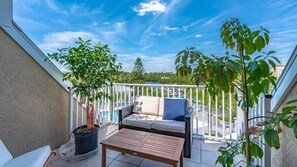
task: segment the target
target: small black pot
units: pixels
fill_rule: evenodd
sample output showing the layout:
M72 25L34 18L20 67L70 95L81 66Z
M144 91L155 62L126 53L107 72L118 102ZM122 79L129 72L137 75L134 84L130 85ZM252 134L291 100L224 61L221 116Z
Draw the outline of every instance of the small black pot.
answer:
M94 130L90 131L92 132L82 133L78 133L77 130L81 128L82 129L87 127L88 126L84 125L77 128L73 131L75 138L75 152L77 155L80 154L84 154L94 150L97 148L98 148L98 132L99 126L97 125L95 125Z

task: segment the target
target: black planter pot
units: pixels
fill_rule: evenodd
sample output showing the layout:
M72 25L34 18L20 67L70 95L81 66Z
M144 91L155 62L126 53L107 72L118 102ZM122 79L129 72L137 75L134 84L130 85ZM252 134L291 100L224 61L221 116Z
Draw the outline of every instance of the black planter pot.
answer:
M75 153L78 154L84 154L94 150L98 147L98 132L99 126L97 125L95 125L94 130L90 132L82 133L78 133L77 130L79 129L83 129L87 127L88 126L84 125L77 128L73 131L75 138Z

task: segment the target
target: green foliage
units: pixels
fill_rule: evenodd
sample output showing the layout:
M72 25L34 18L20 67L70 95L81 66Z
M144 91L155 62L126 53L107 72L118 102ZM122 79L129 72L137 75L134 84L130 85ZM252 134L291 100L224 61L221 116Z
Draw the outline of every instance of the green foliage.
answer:
M265 52L261 52L264 47L269 43L269 31L261 27L259 30L253 31L244 24L241 24L238 19L232 18L231 20L224 23L221 30L221 36L223 44L225 45L227 50L225 56L205 55L193 48L188 48L178 53L176 59L176 66L177 74L183 76L192 75L192 79L197 85L202 82L206 84L208 90L213 97L222 91L226 92L234 91L234 87L240 88L249 97L247 104L251 107L258 102L259 93L268 93L270 84L275 85L275 81L276 79L269 70L269 66L275 67L275 62L279 62L277 58L272 56L275 51ZM251 88L247 92L242 85L242 74L246 73L246 87ZM229 55L229 49L239 53L238 55Z
M177 76L175 73L167 72L166 73L162 72L156 72L144 73L143 78L142 80L138 80L133 77L133 73L129 72L120 72L120 73L116 78L115 82L120 83L134 83L143 84L147 82L156 82L162 84L170 84L189 85L193 85L193 83L190 79L190 76L186 77Z
M140 57L138 57L135 62L134 65L132 72L132 77L133 75L134 80L141 81L144 79L144 71L145 73L144 68L142 61Z
M72 88L74 92L89 97L90 102L92 102L96 99L100 98L103 96L107 96L109 95L99 91L95 92L94 90L97 90L103 86L109 84L113 82L115 77L118 73L118 71L121 67L121 65L116 63L116 55L110 54L110 50L108 45L104 45L100 43L96 44L93 46L91 45L91 41L89 40L84 41L83 39L79 38L80 39L76 42L77 46L73 47L58 49L59 52L57 53L48 54L48 57L56 61L60 64L64 66L67 70L63 77L64 80L69 80L72 84Z
M246 144L245 140L242 140L238 142L229 143L225 146L220 147L218 151L222 154L217 158L216 163L220 163L221 164L225 167L230 167L233 165L234 161L234 157L238 155L243 154L244 156L246 149ZM249 144L251 151L251 159L260 158L262 158L264 154L262 150L258 141L258 138L255 138L249 142ZM250 163L250 164L246 166L253 166L253 163Z
M236 155L238 155L241 149L240 147L242 143L243 142L235 144L231 143L227 143L227 146L224 146L220 147L218 151L222 154L217 158L216 163L219 163L223 165L223 167L231 167L234 161L235 160L233 160Z
M292 104L297 102L297 98L296 100L292 100L288 102L286 106L282 109L282 112L278 113L272 113L272 116L268 119L267 120L268 124L266 124L264 129L263 131L263 135L266 142L270 147L273 147L277 149L280 148L279 134L282 132L281 124L288 128L292 128L295 137L297 140L297 106Z
M228 113L230 112L227 110L225 110L225 114L224 121L229 122L230 121L230 117ZM235 117L236 119L237 115L236 111L232 111L231 116L231 120L233 124L235 121ZM218 118L218 120L223 120L223 117L219 115Z
M198 86L201 82L205 83L207 91L210 93L213 98L219 93L223 91L226 93L235 91L234 86L243 93L242 99L238 100L238 105L241 106L244 112L244 125L245 131L243 139L234 145L227 144L227 147L223 147L219 150L221 153L216 162L220 163L224 166L232 166L234 155L243 154L246 156L246 162L248 166L253 166L253 159L257 157L261 158L263 155L261 148L257 143L249 138L251 134L248 123L249 108L254 106L258 101L260 93L268 93L270 85L275 86L276 80L269 68L270 66L274 68L279 61L276 57L271 55L276 52L272 51L266 52L262 51L269 42L269 31L261 27L257 30L251 30L247 25L240 23L237 18L232 18L224 22L221 28L221 38L223 43L226 47L226 56L205 55L194 48L188 48L178 53L176 57L176 70L178 75L185 76L191 75L193 80ZM279 140L274 129L267 129L264 132L265 139L268 144L272 146L279 147ZM237 53L237 55L231 54L230 56L229 52L233 53Z
M297 119L297 106L292 104L297 102L297 100L290 100L287 104L282 110L282 112L278 113L272 113L272 117L266 117L266 121L258 124L259 127L264 126L264 128L258 137L254 137L250 142L251 159L259 158L263 158L263 151L260 146L262 142L259 142L259 137L262 135L269 146L277 149L280 148L279 134L282 133L281 124L287 127L292 129L296 139L297 139L297 133L296 129ZM219 151L221 154L217 159L216 163L219 163L226 167L232 166L233 162L234 164L233 159L236 155L245 154L246 149L245 136L242 140L232 143L227 143L227 146L220 147ZM252 161L246 166L255 166Z
M133 77L132 79L132 74L130 72L126 72L120 71L119 73L115 78L114 82L119 83L136 83L132 81L134 81Z

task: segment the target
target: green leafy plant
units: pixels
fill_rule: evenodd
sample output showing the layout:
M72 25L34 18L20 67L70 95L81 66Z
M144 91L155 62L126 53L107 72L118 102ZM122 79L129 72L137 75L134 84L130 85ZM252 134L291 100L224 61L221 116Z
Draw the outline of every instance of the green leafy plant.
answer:
M63 77L64 80L69 80L72 84L72 89L75 93L79 94L84 97L88 97L87 104L87 130L91 132L94 128L94 107L92 102L105 96L111 98L109 94L98 90L104 86L112 83L115 77L118 73L119 69L121 69L121 65L116 63L116 55L110 54L110 50L108 46L100 43L96 44L93 47L90 40L84 41L81 37L80 39L76 42L77 46L66 48L58 49L57 53L48 54L48 57L53 60L64 66L67 70Z
M283 124L284 126L288 128L292 128L295 137L297 140L297 106L292 104L297 102L296 98L295 100L288 101L286 106L282 109L282 112L278 113L277 112L271 113L270 114L271 116L269 117L264 121L258 123L257 125L260 126L265 126L265 127L262 133L267 144L271 147L273 147L277 149L281 147L280 146L279 135L282 131L281 125Z
M270 85L275 86L276 80L269 68L270 66L275 70L276 65L280 61L273 55L275 51L266 52L262 51L269 42L269 31L261 26L260 29L253 31L247 25L243 24L236 18L232 18L224 22L221 28L221 38L223 43L226 47L226 56L205 55L193 48L188 48L178 53L175 61L177 74L183 76L192 75L192 78L198 86L202 81L206 86L206 88L213 98L220 92L234 92L235 88L243 93L243 95L240 100L236 92L236 98L244 113L244 132L240 141L229 144L225 147L220 148L221 155L217 158L217 163L220 163L224 166L232 166L234 156L241 154L245 155L247 165L252 166L254 158L262 158L263 152L260 147L261 143L258 139L261 131L261 127L255 126L249 127L249 108L254 106L255 103L258 103L260 93L268 93ZM278 143L274 129L277 122L281 121L280 117L285 116L282 114L275 114L275 119L271 119L269 123L263 131L264 137L271 146L277 146ZM294 120L290 120L290 124L286 124L292 127L296 127ZM250 140L250 135L256 136Z

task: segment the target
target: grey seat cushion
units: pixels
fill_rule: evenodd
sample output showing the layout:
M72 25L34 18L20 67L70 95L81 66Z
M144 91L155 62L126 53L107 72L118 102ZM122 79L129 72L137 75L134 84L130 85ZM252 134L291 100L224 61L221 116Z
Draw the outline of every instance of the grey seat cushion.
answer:
M132 114L127 117L123 119L122 123L123 125L127 125L132 126L139 127L147 129L151 129L151 125L152 121L154 121L157 117L157 116L142 114Z
M181 121L169 120L162 120L162 117L158 117L155 121L152 122L151 127L153 129L164 131L179 133L185 133L185 122Z

